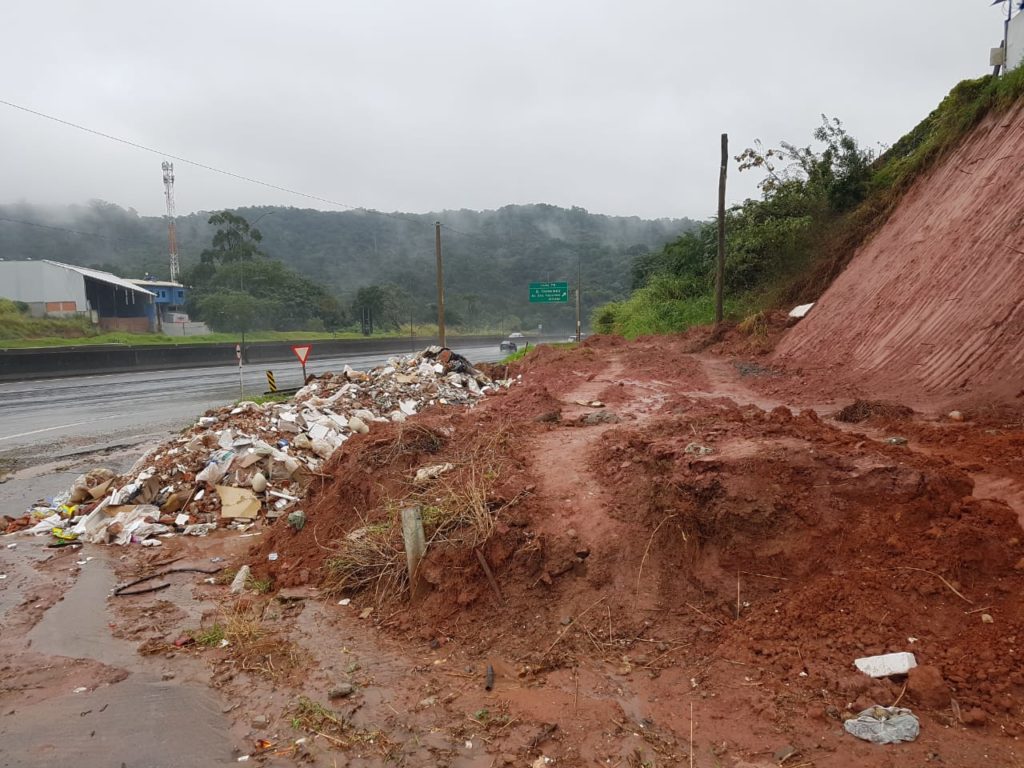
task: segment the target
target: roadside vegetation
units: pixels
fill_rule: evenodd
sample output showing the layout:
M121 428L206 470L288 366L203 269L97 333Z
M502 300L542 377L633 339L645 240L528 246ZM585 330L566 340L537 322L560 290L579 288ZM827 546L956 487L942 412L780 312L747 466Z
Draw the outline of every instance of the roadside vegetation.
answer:
M63 339L72 338L80 340L93 333L92 324L85 318L35 318L28 316L28 305L0 297L0 339L9 340L21 340L44 336Z
M66 320L22 317L10 323L7 316L0 309L0 349L36 348L87 345L114 345L137 346L213 344L238 344L242 336L237 332L226 332L189 336L170 336L163 334L136 334L124 332L101 333L86 320L70 319ZM398 331L376 331L369 337L357 331L345 330L336 332L316 331L258 331L245 333L245 342L297 342L348 339L375 339L406 338L425 345L437 337L437 328L432 325L418 325L411 330L407 325ZM460 335L460 331L449 331L447 335L457 339ZM486 334L487 330L467 332ZM498 331L489 331L496 335Z
M1024 68L1000 77L985 77L960 83L914 130L880 153L862 146L848 134L839 120L826 117L813 133L814 144L802 147L783 141L779 147L766 147L759 141L735 157L740 172L763 172L760 199L749 199L727 211L725 310L727 319L736 320L768 310L816 300L852 258L857 248L885 222L911 184L951 150L990 112L1008 110L1024 93ZM714 270L717 251L717 221L709 220L657 251L635 257L632 267L632 292L626 300L601 305L590 315L593 331L630 337L677 332L713 321Z

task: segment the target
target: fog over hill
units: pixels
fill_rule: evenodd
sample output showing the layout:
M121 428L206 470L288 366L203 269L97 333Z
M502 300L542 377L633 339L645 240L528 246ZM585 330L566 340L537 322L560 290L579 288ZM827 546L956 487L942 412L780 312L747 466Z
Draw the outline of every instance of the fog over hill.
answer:
M258 207L234 209L263 233L262 250L269 258L278 259L346 301L362 286L393 283L409 294L414 315L435 300L434 220L442 221L446 297L455 312L472 314L471 321L513 315L529 327L546 320L561 328L575 314L571 306L529 306L526 287L532 281L574 280L579 266L586 307L628 295L631 264L635 256L656 249L697 224L689 219L645 219L594 214L582 209L538 204L512 205L489 211L462 210L420 214L363 211L331 212L285 207ZM135 211L99 200L83 205L54 207L23 203L0 206L0 259L48 259L101 268L132 278L147 273L166 278L168 272L165 218L141 216ZM214 228L207 223L209 212L197 212L177 217L179 251L184 271L198 263L202 249L209 247Z

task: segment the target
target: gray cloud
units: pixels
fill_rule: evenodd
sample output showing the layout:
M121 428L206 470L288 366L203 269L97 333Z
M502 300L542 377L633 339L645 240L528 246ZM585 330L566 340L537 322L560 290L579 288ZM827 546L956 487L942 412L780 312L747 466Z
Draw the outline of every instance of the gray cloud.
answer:
M958 80L986 73L988 51L1001 37L1000 9L982 0L866 0L856 3L653 0L586 0L303 2L184 1L173 3L43 1L8 6L2 33L0 98L226 169L357 206L413 211L537 202L583 206L594 212L646 216L708 216L716 201L718 135L727 130L736 153L757 138L806 143L822 112L839 117L862 143L893 142L929 112ZM0 202L77 202L98 197L151 214L163 211L160 158L0 106ZM311 205L303 200L177 163L177 201L181 211L259 204ZM732 171L730 199L753 195L755 178Z

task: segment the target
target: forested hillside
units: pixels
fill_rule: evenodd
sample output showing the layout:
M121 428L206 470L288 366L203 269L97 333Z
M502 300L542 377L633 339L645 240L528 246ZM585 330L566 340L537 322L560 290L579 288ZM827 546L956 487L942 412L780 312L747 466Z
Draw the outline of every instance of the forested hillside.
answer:
M429 319L435 302L433 221L442 221L447 303L454 318L468 325L535 327L540 322L551 330L573 327L574 307L529 305L527 298L528 282L567 279L574 283L579 260L584 290L584 312L601 303L625 298L631 286L630 267L636 257L657 249L696 225L688 219L647 220L592 214L583 209L537 204L480 212L466 210L424 214L386 214L366 211L332 212L280 207L234 209L262 232L261 251L321 284L350 311L358 289L370 286L390 286L391 314L420 321ZM124 276L154 275L167 278L166 227L163 217L146 217L107 202L95 201L87 205L55 208L26 204L0 205L0 258L47 258L105 269ZM209 211L180 216L177 223L179 249L185 274L199 262L201 252L209 247L215 228L208 224Z

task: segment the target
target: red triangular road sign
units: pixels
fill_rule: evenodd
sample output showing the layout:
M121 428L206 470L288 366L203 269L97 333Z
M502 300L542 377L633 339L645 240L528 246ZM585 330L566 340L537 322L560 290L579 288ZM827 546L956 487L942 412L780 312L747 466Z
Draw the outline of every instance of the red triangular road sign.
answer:
M311 345L296 345L291 347L292 351L303 365L307 362L308 357L311 350Z

